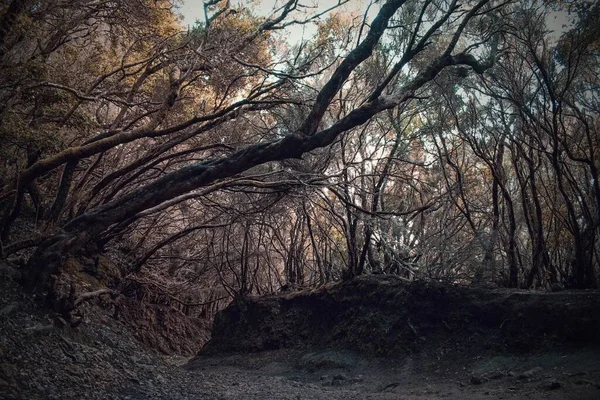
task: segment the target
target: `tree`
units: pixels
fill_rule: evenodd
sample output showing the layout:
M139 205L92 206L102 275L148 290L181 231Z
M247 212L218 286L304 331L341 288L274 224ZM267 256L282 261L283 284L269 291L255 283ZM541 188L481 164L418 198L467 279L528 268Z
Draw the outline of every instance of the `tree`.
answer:
M12 74L0 94L7 102L0 112L2 132L21 154L3 165L2 200L3 242L6 253L39 243L30 263L29 283L40 289L59 271L66 255L86 248L94 250L136 234L137 268L150 268L166 257L185 258L204 265L219 260L215 274L231 294L272 291L285 280L309 285L339 277L371 272L388 272L472 281L502 281L508 286L545 287L563 282L579 287L596 287L600 217L596 136L599 109L592 89L597 85L595 25L589 23L598 7L579 7L575 26L554 40L544 28L548 6L482 0L464 3L390 0L380 5L373 20L342 13L338 7L306 16L300 3L290 0L266 19L227 2L208 2L206 23L189 32L176 32L171 21L154 30L148 22L168 8L145 3L125 19L113 10L81 0L87 14L68 8L69 23L56 33L48 21L56 17L52 2L35 11L12 1L2 12L3 67ZM43 222L34 240L22 244L10 231L16 220L33 210ZM277 35L288 26L316 23L317 36L294 45L284 44ZM25 63L19 63L22 52L42 31L57 40L40 46ZM200 237L208 244L192 254L181 250ZM83 22L89 15L104 17L94 31ZM23 38L17 34L25 23L37 28ZM110 54L105 43L114 37L122 42ZM96 71L83 59L102 57ZM74 85L67 77L78 70L82 81ZM76 55L69 49L95 44ZM30 21L13 15L35 16Z

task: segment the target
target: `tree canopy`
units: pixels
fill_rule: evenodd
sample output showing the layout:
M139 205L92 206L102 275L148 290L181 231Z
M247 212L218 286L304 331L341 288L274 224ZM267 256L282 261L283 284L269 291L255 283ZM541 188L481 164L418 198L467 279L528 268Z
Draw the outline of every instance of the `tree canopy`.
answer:
M211 0L204 3L205 19L190 29L182 29L175 1L11 0L0 5L0 205L2 257L30 251L27 275L30 286L44 289L72 255L119 251L130 259L125 278L157 286L173 297L206 300L279 290L283 285L313 285L366 273L385 273L469 283L490 283L513 287L597 287L600 250L599 120L597 3L490 0L373 0L360 13L343 0L326 9L312 9L295 0L283 1L267 16L257 13L251 3ZM555 15L566 15L570 25L558 28L552 22ZM288 35L308 27L305 37L292 40Z

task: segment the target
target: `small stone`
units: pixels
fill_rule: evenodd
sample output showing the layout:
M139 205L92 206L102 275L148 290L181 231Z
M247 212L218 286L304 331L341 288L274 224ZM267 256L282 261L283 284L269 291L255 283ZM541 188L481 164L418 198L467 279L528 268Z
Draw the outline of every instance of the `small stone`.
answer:
M346 383L347 383L348 377L343 374L338 374L334 376L331 382L332 385L335 386L340 386Z
M572 373L567 376L572 377L579 376L583 376L587 375L587 372L583 371L579 371L579 372Z
M552 381L550 385L550 390L556 390L562 387L562 386L561 382L557 381Z
M488 377L491 379L499 379L504 377L505 375L504 373L500 371L497 371L493 373Z
M538 366L522 373L519 377L519 379L529 379L533 377L536 374L542 371L543 370L542 368Z
M0 309L0 316L8 316L16 311L18 308L19 303L15 302L5 306Z
M333 378L333 380L345 380L349 379L345 375L340 373L340 374L335 375Z
M39 325L27 328L26 329L27 332L29 332L34 335L39 336L45 336L50 334L54 329L53 323L48 325Z

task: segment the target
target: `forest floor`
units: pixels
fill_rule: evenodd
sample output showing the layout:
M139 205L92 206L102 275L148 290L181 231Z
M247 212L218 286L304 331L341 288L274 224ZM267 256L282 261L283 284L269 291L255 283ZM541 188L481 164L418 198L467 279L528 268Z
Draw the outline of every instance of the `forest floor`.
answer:
M4 266L0 276L0 399L245 399L524 399L600 399L600 348L592 346L565 345L539 348L517 353L506 353L495 350L481 351L475 342L471 352L463 347L455 350L431 344L434 351L414 352L383 358L352 351L308 345L294 348L258 352L202 355L194 358L162 355L136 340L126 325L112 318L102 307L92 306L87 309L83 322L76 329L64 324L57 316L38 306L13 279L11 270Z
M196 360L191 373L213 390L215 394L206 398L233 399L402 399L557 399L600 399L600 349L563 349L552 351L534 352L519 356L480 354L458 360L449 358L435 359L409 356L402 359L388 359L366 358L358 354L342 350L325 350L308 352L288 351L278 351L248 355L219 356Z

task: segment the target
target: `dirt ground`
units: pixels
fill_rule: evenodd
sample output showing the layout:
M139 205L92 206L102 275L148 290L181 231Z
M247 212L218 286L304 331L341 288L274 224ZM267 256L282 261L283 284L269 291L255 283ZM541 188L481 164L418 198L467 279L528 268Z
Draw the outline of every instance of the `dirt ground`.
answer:
M433 399L600 399L600 348L591 345L579 346L575 343L510 352L481 348L483 334L473 334L473 347L449 346L448 340L441 342L438 335L426 336L424 326L415 320L410 324L422 334L412 339L424 342L419 351L397 351L393 357L377 358L366 353L310 344L289 349L255 352L235 352L225 355L221 352L189 358L163 355L136 339L129 325L113 318L113 313L99 305L87 304L83 320L76 328L68 326L56 315L41 307L19 288L12 269L0 265L0 391L0 399L99 399L163 399L167 400L220 399L242 400L309 399ZM371 339L367 336L359 339L366 341Z
M468 359L406 357L402 359L368 359L352 352L331 350L290 352L280 351L248 355L234 355L227 357L210 357L195 359L189 367L191 376L203 381L205 386L214 390L214 398L225 399L403 399L594 399L600 398L600 349L566 348L551 352L533 353L520 356L493 355L487 354Z

